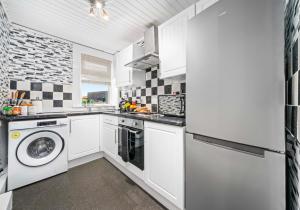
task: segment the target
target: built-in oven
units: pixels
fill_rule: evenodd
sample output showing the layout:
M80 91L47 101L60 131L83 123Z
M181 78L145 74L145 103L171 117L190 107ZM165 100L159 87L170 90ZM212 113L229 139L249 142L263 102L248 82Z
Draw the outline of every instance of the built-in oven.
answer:
M119 134L118 143L118 155L122 158L124 162L129 162L137 167L142 170L144 170L144 124L143 120L139 120L128 118L119 118L119 123L118 136Z

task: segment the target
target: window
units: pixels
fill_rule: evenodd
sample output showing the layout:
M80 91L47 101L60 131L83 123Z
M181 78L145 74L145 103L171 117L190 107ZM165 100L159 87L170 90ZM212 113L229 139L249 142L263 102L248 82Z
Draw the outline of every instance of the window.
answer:
M82 104L108 104L110 101L111 79L111 61L85 54L81 54L81 88Z

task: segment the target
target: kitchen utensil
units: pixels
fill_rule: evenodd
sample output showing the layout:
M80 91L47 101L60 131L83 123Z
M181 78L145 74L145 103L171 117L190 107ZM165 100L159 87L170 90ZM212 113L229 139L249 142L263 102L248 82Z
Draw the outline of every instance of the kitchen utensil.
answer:
M15 97L13 98L18 99L19 94L18 89L15 93Z
M23 92L20 96L19 100L18 100L17 104L19 107L22 103L25 96L26 92Z

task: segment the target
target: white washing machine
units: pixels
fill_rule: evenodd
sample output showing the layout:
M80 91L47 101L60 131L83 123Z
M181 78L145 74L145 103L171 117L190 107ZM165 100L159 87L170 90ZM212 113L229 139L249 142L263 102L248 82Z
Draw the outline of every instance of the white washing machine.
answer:
M68 170L67 149L67 143L69 135L68 118L59 118L57 119L36 120L28 121L22 121L10 122L8 126L9 133L8 150L8 190L12 190L38 181L64 172Z

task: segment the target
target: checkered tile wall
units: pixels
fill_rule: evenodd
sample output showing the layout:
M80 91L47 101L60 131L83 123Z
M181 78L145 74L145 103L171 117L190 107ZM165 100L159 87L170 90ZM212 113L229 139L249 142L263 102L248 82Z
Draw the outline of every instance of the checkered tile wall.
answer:
M71 108L72 106L72 85L57 85L50 83L32 82L28 80L23 81L19 81L11 80L10 83L10 91L14 93L17 89L20 93L24 92L26 93L24 99L38 99L36 98L42 99L43 103L43 111L50 111L54 109L52 108Z
M8 29L10 37L8 50L7 54L9 58L7 68L7 89L2 97L2 98L6 98L6 94L10 91L10 93L17 90L21 92L26 92L25 99L34 99L38 98L43 100L43 105L44 111L50 111L56 108L68 108L72 107L72 44L58 39L17 25L11 24Z
M135 87L127 89L120 90L120 97L132 99L132 100L137 102L146 107L153 112L157 112L158 106L157 108L158 100L158 95L165 95L177 93L185 93L186 85L184 76L174 78L166 79L159 79L158 76L158 66L146 71L146 82L145 86L139 87Z

